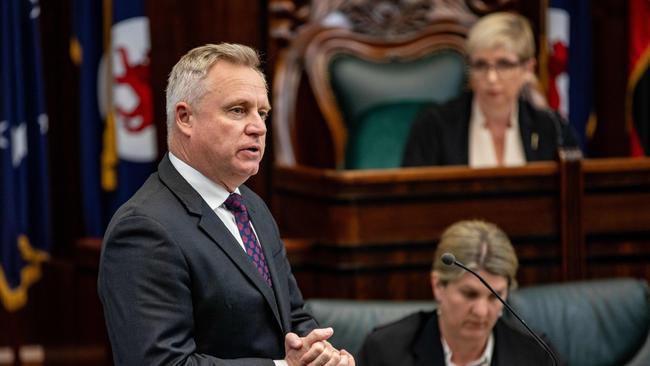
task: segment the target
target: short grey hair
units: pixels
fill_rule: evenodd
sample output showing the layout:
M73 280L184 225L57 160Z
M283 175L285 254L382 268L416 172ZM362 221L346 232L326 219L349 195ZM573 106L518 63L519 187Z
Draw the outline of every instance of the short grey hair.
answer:
M186 53L174 66L169 76L166 91L166 105L167 131L170 136L175 116L175 107L177 103L184 101L191 105L196 105L208 91L203 82L213 65L222 60L233 64L247 66L258 72L266 84L266 80L260 68L260 58L256 50L245 45L228 43L208 44L193 49Z
M473 26L469 32L466 42L466 49L467 53L470 57L476 52L480 50L503 48L517 54L519 61L525 61L531 59L535 56L535 41L529 21L524 17L518 14L506 12L495 12L480 18Z
M466 220L454 223L444 231L435 253L433 264L433 271L437 272L442 283L448 283L459 279L466 271L455 266L450 266L443 263L441 258L444 253L452 253L456 259L472 270L484 270L492 274L506 277L510 289L517 288L516 276L518 261L515 251L507 235L498 227L494 224L479 220Z

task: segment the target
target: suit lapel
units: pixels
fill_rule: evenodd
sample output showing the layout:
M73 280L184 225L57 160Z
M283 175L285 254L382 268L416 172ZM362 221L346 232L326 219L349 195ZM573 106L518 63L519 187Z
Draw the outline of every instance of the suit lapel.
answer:
M494 349L491 363L490 366L505 365L511 365L516 363L516 359L511 356L517 353L513 351L513 344L506 339L506 330L505 325L502 319L499 319L495 325L493 333L494 335Z
M185 206L189 213L200 217L198 226L219 247L262 294L271 308L280 328L284 330L273 290L266 284L250 259L230 232L216 214L171 164L169 157L165 155L158 167L159 176L161 180ZM265 255L269 263L269 255L263 245ZM262 244L265 240L259 237L259 231L257 236ZM276 274L271 272L272 277ZM258 230L257 225L254 230Z
M525 154L526 161L532 161L539 160L538 155L539 157L540 146L543 141L540 141L542 137L539 132L532 127L532 117L524 102L519 99L518 110L518 120L521 139Z
M282 319L281 314L290 314L286 296L281 295L286 293L285 282L278 280L280 279L271 248L271 243L278 238L268 218L263 217L257 209L256 205L251 202L243 189L242 190L243 198L249 212L249 216L252 222L267 263L268 268L271 275L271 279L273 286L273 290L263 281L262 277L258 275L260 282L272 297L273 301L267 300L283 330L290 329L290 323L289 319Z
M438 324L437 315L435 311L426 323L420 335L414 344L413 348L413 352L415 356L415 366L445 365L445 364Z
M236 240L214 212L206 205L204 205L205 211L200 219L199 226L226 254L237 266L262 294L271 308L279 325L283 329L276 302L276 299L272 289L265 282L255 266ZM259 233L257 225L253 225L258 235L258 239L263 243ZM267 251L264 249L264 254L268 257Z
M460 108L457 111L459 116L456 125L459 137L457 141L459 142L458 150L455 150L453 154L450 155L450 159L454 159L452 165L469 165L469 134L472 106L473 94L469 93L463 94L463 99L459 104ZM454 157L455 154L457 158Z

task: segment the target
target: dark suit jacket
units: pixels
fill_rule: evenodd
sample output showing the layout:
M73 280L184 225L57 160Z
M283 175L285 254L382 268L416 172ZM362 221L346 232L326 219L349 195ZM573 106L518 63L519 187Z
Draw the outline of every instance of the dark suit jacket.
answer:
M440 106L430 105L424 108L418 115L413 123L403 157L402 166L467 165L469 164L469 129L472 106L473 93L466 93L459 98ZM518 117L520 132L525 154L526 161L532 161L553 160L558 146L576 147L578 143L573 130L556 113L537 109L523 99L519 99L519 112ZM533 134L537 135L537 147L532 144Z
M266 257L272 278L273 290L266 284L239 244L210 207L182 177L165 155L158 169L132 198L116 212L105 234L100 263L98 285L116 365L273 365L272 360L284 358L284 336L289 330L303 336L318 325L303 309L303 300L294 278L276 225L267 207L259 197L243 185L240 190Z
M418 312L395 322L375 329L365 340L357 360L358 366L445 366L444 354L438 324L438 319L435 312ZM507 320L501 319L496 322L494 330L495 343L491 366L524 366L553 365L552 359L536 342L532 337L512 325Z

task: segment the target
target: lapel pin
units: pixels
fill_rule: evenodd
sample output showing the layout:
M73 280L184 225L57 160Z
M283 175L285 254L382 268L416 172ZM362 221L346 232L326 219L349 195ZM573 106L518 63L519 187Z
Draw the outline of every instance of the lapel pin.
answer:
M531 147L533 150L537 150L538 148L539 140L539 136L537 133L533 132L531 135Z

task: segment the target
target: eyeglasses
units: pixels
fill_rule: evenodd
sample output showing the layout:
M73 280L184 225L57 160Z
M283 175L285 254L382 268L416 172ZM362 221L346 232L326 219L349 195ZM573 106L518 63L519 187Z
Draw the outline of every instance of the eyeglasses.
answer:
M470 63L470 68L473 73L477 76L483 78L487 77L490 70L493 69L498 77L502 79L506 79L510 78L514 76L515 72L525 61L520 61L514 62L504 59L500 59L494 64L489 63L485 61L480 60L475 62Z

